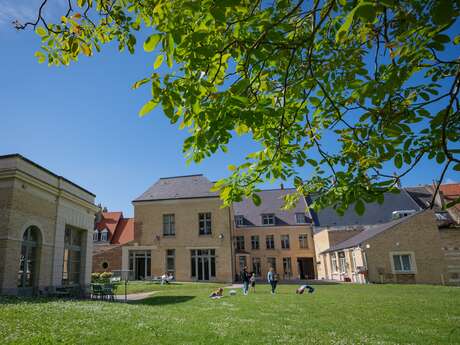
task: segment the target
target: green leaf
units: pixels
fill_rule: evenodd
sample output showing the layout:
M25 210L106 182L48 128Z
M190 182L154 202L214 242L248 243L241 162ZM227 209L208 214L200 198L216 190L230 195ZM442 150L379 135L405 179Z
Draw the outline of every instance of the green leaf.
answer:
M344 22L337 32L335 37L336 41L336 42L340 42L346 35L353 21L353 18L355 13L355 9L353 9L347 16Z
M232 164L228 166L228 170L233 171L234 171L238 168L234 165Z
M35 31L40 37L44 37L47 36L47 32L45 28L38 26L40 27L37 27Z
M440 164L444 162L445 158L445 154L442 152L438 152L436 156L436 162Z
M402 156L399 154L394 157L394 162L395 166L399 169L402 167Z
M446 208L449 208L455 206L455 205L460 203L460 197L457 198L452 201L448 203L447 202Z
M310 99L309 100L312 105L316 107L320 105L321 104L321 100L319 98L315 97L310 97Z
M252 198L254 205L259 206L260 206L261 202L261 200L260 196L254 193L252 196Z
M153 110L158 104L159 103L153 100L151 100L145 104L141 109L139 112L139 114L141 117L145 116L145 115Z
M456 45L460 44L460 35L459 35L455 37L453 41L454 44Z
M172 35L170 33L168 36L168 44L167 59L167 63L169 68L172 68L173 63L174 45L174 40Z
M154 69L158 69L161 65L164 59L164 55L163 54L159 54L161 55L158 55L154 63Z
M453 168L453 170L460 171L460 163L457 163Z
M159 42L161 38L161 35L159 34L154 34L150 36L149 36L145 42L144 41L143 47L146 52L150 52L154 50Z
M364 202L360 199L358 199L355 204L355 206L354 208L357 214L359 215L363 215L365 211L365 206Z
M45 55L40 51L37 51L34 55L38 58L38 62L40 63L44 63L46 59Z
M368 22L372 22L375 20L376 14L376 3L366 2L362 2L361 4L356 7L356 9L355 14L361 18Z
M448 23L451 21L453 13L453 5L454 1L450 0L438 0L436 1L435 1L431 11L432 18L434 23L438 25L443 25Z

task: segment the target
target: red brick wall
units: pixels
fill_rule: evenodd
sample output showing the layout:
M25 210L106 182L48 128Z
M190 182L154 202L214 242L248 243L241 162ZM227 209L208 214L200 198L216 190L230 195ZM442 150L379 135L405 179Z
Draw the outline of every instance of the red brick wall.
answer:
M122 245L94 245L93 256L93 263L92 272L100 272L118 270L122 269ZM105 262L109 263L107 269L102 268L102 264Z

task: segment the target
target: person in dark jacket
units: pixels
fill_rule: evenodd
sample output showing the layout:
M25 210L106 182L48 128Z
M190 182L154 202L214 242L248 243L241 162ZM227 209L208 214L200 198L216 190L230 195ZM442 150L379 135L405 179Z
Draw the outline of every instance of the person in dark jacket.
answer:
M243 270L241 273L241 279L243 283L243 291L244 295L246 295L248 294L249 286L249 282L250 278L249 274L247 270L247 269L246 265L243 269Z

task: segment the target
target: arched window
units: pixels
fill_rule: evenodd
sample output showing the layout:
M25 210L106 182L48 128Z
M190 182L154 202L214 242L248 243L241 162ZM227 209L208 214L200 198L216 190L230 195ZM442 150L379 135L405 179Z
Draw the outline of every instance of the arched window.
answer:
M31 226L26 229L23 235L21 250L20 262L18 274L18 288L30 288L34 287L36 281L37 271L36 273L37 265L37 253L39 245L40 235L40 230L35 226Z
M95 242L99 241L99 232L98 230L94 230L93 237L93 241Z
M108 241L108 231L109 230L105 229L101 232L101 236L100 240L103 241Z

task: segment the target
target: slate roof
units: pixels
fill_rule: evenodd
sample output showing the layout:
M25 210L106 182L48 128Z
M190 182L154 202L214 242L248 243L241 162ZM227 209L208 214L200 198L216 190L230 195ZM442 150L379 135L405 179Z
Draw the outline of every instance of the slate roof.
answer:
M348 227L356 225L371 225L385 223L392 220L392 212L402 210L414 210L418 211L422 209L409 195L403 188L399 194L389 193L390 192L384 194L384 200L383 204L376 203L366 203L366 208L365 213L361 216L356 213L354 209L354 205L350 205L343 216L339 215L332 207L328 207L319 211L316 215L317 221L315 225L319 227Z
M348 239L337 244L322 252L322 253L326 253L345 249L359 246L361 244L366 241L387 230L407 221L411 218L416 216L424 211L420 211L413 214L402 218L378 225L374 225L366 226L364 230L356 235Z
M307 206L304 199L301 199L294 208L287 211L281 209L284 204L283 195L292 194L296 189L287 188L285 189L278 189L264 190L257 193L260 197L262 202L260 206L256 206L251 199L244 199L243 201L234 203L233 206L235 216L244 216L244 226L259 226L270 227L262 224L262 214L274 214L275 218L275 226L300 225L296 223L296 213L305 213L309 216L308 210L305 210ZM306 222L312 222L309 217Z
M161 178L156 182L152 186L132 202L178 199L203 198L214 197L218 197L218 193L209 191L214 184L201 174L197 175L192 175L171 177Z

